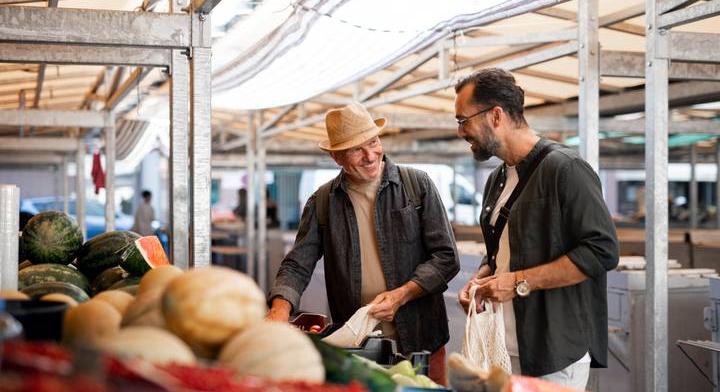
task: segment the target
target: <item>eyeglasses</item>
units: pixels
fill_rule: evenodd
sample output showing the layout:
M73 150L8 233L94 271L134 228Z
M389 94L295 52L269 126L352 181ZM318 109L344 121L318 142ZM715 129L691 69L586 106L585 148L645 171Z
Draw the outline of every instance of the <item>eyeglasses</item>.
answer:
M459 128L461 128L471 119L481 114L489 111L493 109L495 107L493 106L489 107L476 113L468 117L462 118L456 118L456 122L457 122Z

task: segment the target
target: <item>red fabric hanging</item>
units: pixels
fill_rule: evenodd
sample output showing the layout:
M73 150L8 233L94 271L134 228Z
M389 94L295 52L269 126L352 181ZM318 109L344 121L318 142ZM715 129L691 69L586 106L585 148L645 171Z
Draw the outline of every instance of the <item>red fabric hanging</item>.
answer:
M93 161L91 174L93 182L95 186L95 194L98 194L100 188L105 188L105 174L103 170L99 152L95 152L93 155Z

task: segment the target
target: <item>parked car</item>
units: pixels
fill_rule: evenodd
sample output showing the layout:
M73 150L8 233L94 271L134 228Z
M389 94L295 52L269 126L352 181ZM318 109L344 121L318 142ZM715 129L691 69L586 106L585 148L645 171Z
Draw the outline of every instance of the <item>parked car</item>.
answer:
M84 236L86 240L105 232L105 206L96 200L90 199L85 202L86 218L86 224L87 230ZM52 210L63 211L63 201L61 197L38 197L34 198L23 199L20 206L20 211L35 214L43 211ZM116 230L130 230L133 224L133 217L116 211L115 226ZM76 199L70 199L68 205L69 215L75 219L76 207Z

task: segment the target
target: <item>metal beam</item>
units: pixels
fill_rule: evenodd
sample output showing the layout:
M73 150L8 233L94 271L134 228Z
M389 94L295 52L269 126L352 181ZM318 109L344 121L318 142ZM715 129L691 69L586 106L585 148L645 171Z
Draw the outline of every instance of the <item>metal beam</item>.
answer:
M644 36L644 30L642 26L638 26L628 23L623 23L624 19L620 18L624 16L622 10L615 13L617 17L613 19L605 18L600 22L600 27L635 35ZM551 17L563 20L572 21L578 20L575 12L558 8L549 8L534 12L540 15Z
M696 229L698 225L698 187L697 174L698 154L698 148L696 144L692 144L690 147L690 170L689 195L690 229Z
M41 153L23 152L19 154L15 154L5 151L0 156L0 165L16 165L20 166L39 165L45 166L63 164L63 155L54 153Z
M720 63L720 34L714 33L700 33L678 32L669 32L670 37L668 44L658 48L658 56L674 61L710 63Z
M463 41L455 43L451 41L447 41L443 44L446 48L461 47L493 46L512 45L521 45L543 43L547 43L574 40L578 37L575 28L566 30L547 32L539 32L523 34L507 35L495 35L476 38L470 38Z
M105 209L105 228L106 232L113 231L115 228L115 174L116 152L116 129L114 125L104 128L105 138L105 158L106 162L105 185L106 194Z
M433 46L433 47L427 49L414 58L413 58L411 62L398 69L389 77L382 81L377 83L374 85L364 93L359 96L358 101L363 102L375 96L396 82L412 72L438 55L437 48Z
M197 48L193 49L193 55L190 61L190 86L191 96L190 103L191 173L192 195L191 200L192 206L191 231L191 257L192 267L210 266L211 262L210 244L211 214L211 169L210 165L212 140L211 129L211 118L212 114L211 101L211 71L210 48Z
M645 57L644 53L638 52L606 51L602 51L600 57L600 71L602 76L629 77L640 78L644 78ZM688 80L711 81L720 81L720 64L710 64L671 62L670 65L669 76L670 80Z
M123 11L56 8L26 7L0 7L0 42L37 43L82 44L118 46L137 46L175 48L183 48L191 46L188 28L191 22L189 15ZM68 29L73 29L70 35Z
M87 233L85 210L86 193L85 180L85 154L86 154L84 141L82 137L78 137L76 140L68 139L69 141L73 141L75 144L76 158L76 173L75 177L76 183L76 220L84 237Z
M690 7L681 9L664 14L658 18L658 28L662 28L667 29L678 26L709 18L720 14L720 0L710 0Z
M598 57L600 48L598 37L598 0L579 0L578 5L578 26L577 30L580 84L578 97L580 110L579 117L580 154L597 173L599 166L599 70Z
M657 53L657 48L667 44L667 34L660 35L657 28L660 17L657 11L657 0L646 0L646 90L644 95L646 122L646 137L645 153L646 183L645 192L647 216L645 222L646 241L645 254L647 263L646 270L645 327L645 358L644 362L645 390L649 391L666 392L668 388L668 297L667 275L668 253L668 208L667 204L668 186L668 137L669 103L668 77L669 63L667 59L660 58Z
M145 48L133 48L102 46L72 45L38 44L0 43L0 61L12 63L70 64L89 65L117 65L161 67L169 65L169 51Z
M256 228L255 220L257 179L256 170L257 163L256 158L257 141L256 122L255 117L256 113L251 111L248 115L248 126L249 142L246 148L247 165L246 172L247 183L246 184L247 198L246 215L245 220L247 253L246 260L246 272L251 278L255 279Z
M46 64L41 64L38 69L37 73L37 77L35 93L33 100L32 108L38 109L39 105L45 76Z
M645 4L641 3L618 11L610 14L608 14L599 18L599 26L606 26L622 21L634 18L645 14Z
M70 127L90 128L107 126L111 120L110 116L106 112L71 110L51 110L31 109L29 110L0 110L0 125L7 126L23 126Z
M189 211L188 206L190 201L189 190L189 147L188 143L189 123L189 66L187 56L179 50L173 50L170 85L170 185L171 237L170 244L173 264L183 269L190 269L189 244Z
M14 152L25 151L48 152L75 152L78 145L75 139L62 138L40 137L25 137L21 138L17 137L0 137L0 151Z
M117 106L129 93L135 89L142 80L153 69L140 67L135 69L122 84L123 85L106 100L105 110L113 111Z
M266 190L265 177L267 164L266 159L266 150L263 137L256 137L257 159L257 164L256 183L258 187L258 218L257 241L257 281L263 292L266 292L267 284L267 194ZM260 112L258 117L262 120L262 112Z
M221 0L194 0L194 6L195 12L202 14L208 14L219 4Z
M670 107L684 106L714 101L720 99L720 82L681 82L670 84L668 94ZM641 89L615 94L608 94L600 97L600 114L605 116L643 111L645 91ZM568 102L561 104L556 104L526 109L525 113L529 116L551 116L555 115L568 116L578 116L577 102Z
M694 3L699 0L660 0L658 4L658 14L663 14Z

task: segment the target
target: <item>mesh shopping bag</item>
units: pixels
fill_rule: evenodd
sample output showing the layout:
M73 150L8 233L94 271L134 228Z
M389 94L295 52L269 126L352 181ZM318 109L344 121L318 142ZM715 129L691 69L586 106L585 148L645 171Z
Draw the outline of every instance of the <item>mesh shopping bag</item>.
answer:
M471 299L465 329L465 334L463 348L463 355L472 366L482 371L489 372L495 366L500 368L507 373L511 374L511 363L505 342L505 334L503 314L503 307L501 303L494 304L486 300L482 300L483 311L478 313L476 303L476 293L478 286L472 286L470 292Z

